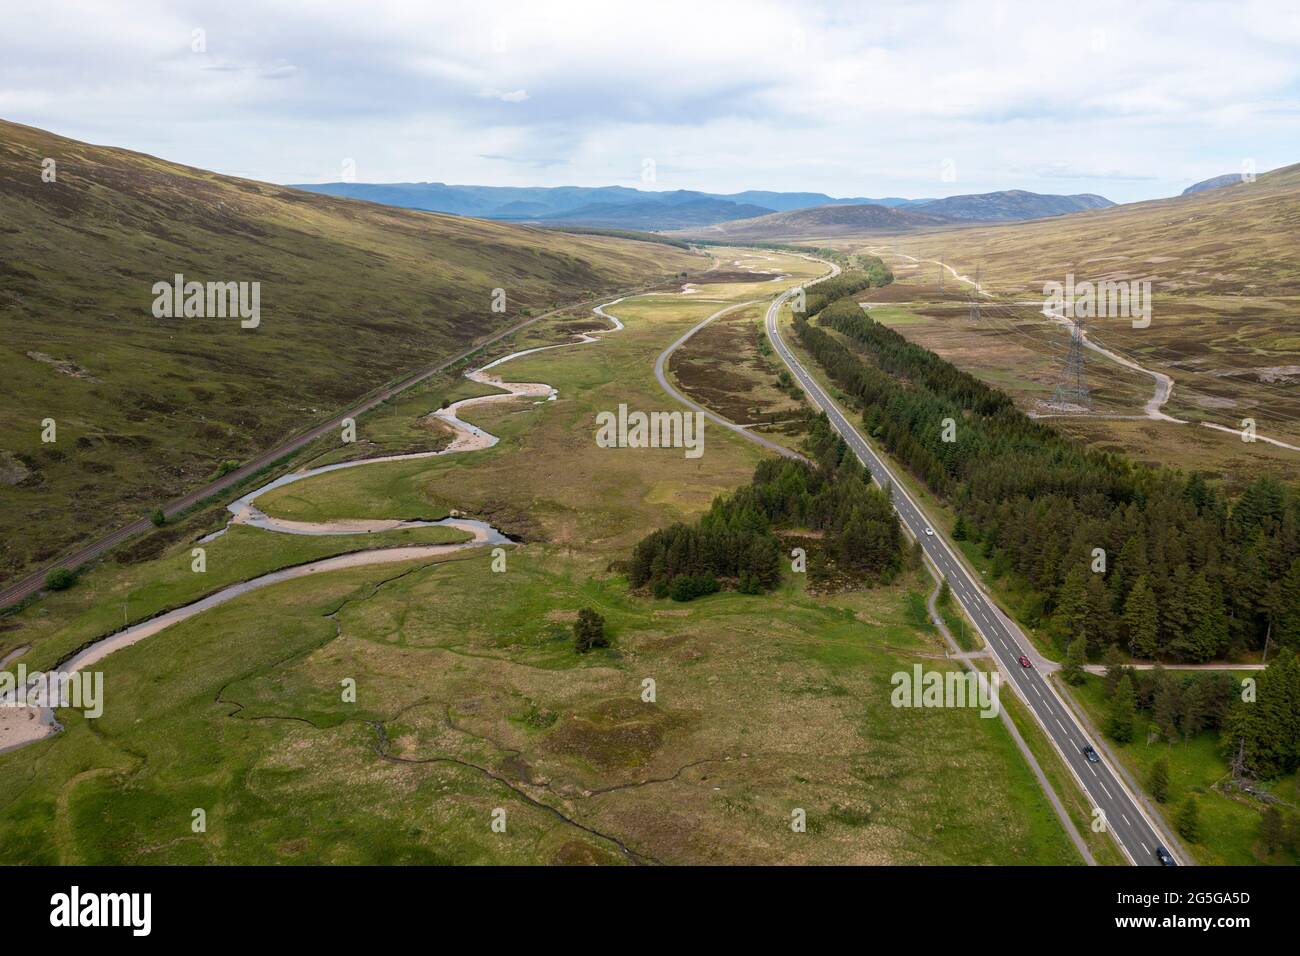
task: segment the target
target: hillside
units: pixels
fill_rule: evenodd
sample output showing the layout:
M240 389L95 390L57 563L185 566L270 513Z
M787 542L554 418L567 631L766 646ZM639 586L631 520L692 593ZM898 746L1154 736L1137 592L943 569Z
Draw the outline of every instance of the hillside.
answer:
M1181 195L1185 196L1225 186L1239 184L1243 182L1242 174L1238 173L1219 175L1196 183L1181 191Z
M1260 175L1255 182L1180 196L1083 212L1063 218L973 227L916 237L921 247L960 251L972 267L980 258L984 276L994 281L1001 292L1040 288L1043 281L1073 272L1082 277L1123 279L1139 276L1153 280L1157 293L1300 294L1300 245L1294 241L1300 224L1300 168L1300 163Z
M668 245L540 230L371 205L210 173L129 151L86 144L0 120L0 200L4 255L0 267L0 370L6 393L0 416L0 582L64 553L77 543L144 515L161 501L202 484L223 461L248 458L380 386L520 319L523 311L635 285L699 265L703 260ZM155 318L153 284L181 273L187 280L260 283L260 324L244 329L237 318ZM494 288L506 289L506 314L489 310ZM56 422L56 442L40 440L45 418ZM42 182L42 161L57 162L55 182Z
M682 234L697 238L715 240L753 241L777 238L798 238L843 235L865 232L897 232L944 224L949 220L922 212L875 205L829 205L787 212L780 212L753 218L721 223L692 230L683 230Z
M1089 339L1134 364L1127 366L1090 353L1086 365L1097 412L1133 416L1130 421L1078 414L1052 420L1074 435L1138 458L1221 476L1237 489L1261 472L1294 475L1298 452L1264 442L1241 442L1242 421L1250 418L1262 438L1300 446L1300 247L1300 164L1260 175L1254 182L1032 222L922 230L902 238L884 233L832 240L844 252L880 251L900 278L890 296L907 310L881 314L900 320L899 332L1012 392L1027 410L1042 412L1060 378L1067 340L1062 329L1039 314L1047 281L1150 282L1151 315L1146 327L1122 317L1096 317L1089 321ZM937 258L968 277L979 271L984 290L994 296L978 322L966 319L968 286L950 283L945 293L936 288ZM1173 379L1172 393L1158 413L1213 428L1191 427L1148 416L1158 374Z
M1060 195L1040 194L1023 190L1008 190L996 192L954 196L936 200L912 207L927 214L954 219L990 222L1035 219L1062 215L1088 209L1102 208L1114 205L1110 200L1095 194Z

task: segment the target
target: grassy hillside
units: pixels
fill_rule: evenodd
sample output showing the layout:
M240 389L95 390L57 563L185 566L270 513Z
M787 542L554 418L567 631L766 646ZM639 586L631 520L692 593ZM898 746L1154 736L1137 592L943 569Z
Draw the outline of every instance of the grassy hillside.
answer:
M1260 436L1300 445L1300 246L1293 240L1300 222L1300 165L1261 175L1256 181L1171 199L1108 208L1028 223L929 229L902 236L867 232L825 240L846 253L874 251L884 256L899 280L888 294L871 300L901 306L879 316L907 336L1012 393L1025 409L1041 414L1061 373L1069 335L1039 314L1045 281L1145 280L1151 283L1151 323L1140 329L1124 318L1098 318L1089 323L1089 338L1147 370L1173 378L1173 396L1161 410L1194 426L1141 419L1154 391L1154 378L1091 352L1086 359L1097 413L1052 419L1059 427L1092 443L1140 458L1218 474L1238 485L1278 463L1293 470L1297 453L1261 442L1243 443L1235 430L1251 417ZM967 277L978 276L991 295L978 321L969 321L969 286L947 275L947 286L940 290L938 258ZM1195 427L1199 422L1234 431Z
M1040 291L1043 280L1061 278L1068 272L1096 279L1149 278L1158 293L1250 295L1300 295L1300 245L1294 241L1300 226L1300 168L1300 163L1258 176L1257 181L1169 199L1125 205L1032 222L947 230L907 239L906 245L946 253L949 264L982 268L981 279L1000 292Z
M123 150L89 145L0 120L0 234L0 372L6 384L0 414L0 582L53 558L85 539L134 519L158 503L204 482L225 459L244 460L382 384L554 303L636 285L703 264L703 260L670 246L606 237L572 235L367 204L214 174ZM249 330L232 318L154 318L152 285L177 273L189 280L260 282L261 323ZM57 422L56 442L41 442L42 420ZM496 287L506 291L506 312L490 309ZM53 183L41 177L46 159L56 163Z

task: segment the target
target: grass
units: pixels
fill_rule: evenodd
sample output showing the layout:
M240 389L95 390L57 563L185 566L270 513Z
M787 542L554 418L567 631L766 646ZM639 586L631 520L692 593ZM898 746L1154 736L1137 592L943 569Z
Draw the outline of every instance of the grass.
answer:
M5 862L553 862L572 840L618 859L614 845L536 811L525 793L662 862L1071 863L1071 851L999 724L967 712L897 710L888 704L889 676L933 645L904 620L897 590L813 601L793 591L774 599L725 594L682 608L629 596L619 578L595 578L588 562L526 547L502 576L475 558L402 574L402 568L345 572L269 589L184 623L104 662L111 705L95 726L71 713L63 736L2 757L6 780L0 791ZM613 648L578 658L547 612L594 604L609 622ZM791 806L804 807L818 828L797 838L786 826ZM497 841L486 824L498 805L509 813L509 839ZM645 675L657 679L657 702L642 706L638 690ZM357 681L358 703L343 704L337 689L345 676ZM208 833L188 829L193 806L208 810ZM383 730L398 764L377 758L378 724ZM558 715L541 729L516 718L532 711Z
M1012 720L1063 804L1071 820L1099 866L1128 866L1128 861L1113 838L1107 834L1094 832L1091 828L1093 807L1055 748L1032 715L1013 693L1003 693L999 701Z
M1266 859L1258 839L1262 805L1222 794L1214 786L1229 776L1229 766L1222 754L1216 734L1205 732L1182 742L1146 742L1152 725L1146 712L1138 712L1134 741L1124 745L1106 741L1145 790L1155 761L1163 755L1169 762L1169 795L1166 804L1158 805L1171 831L1177 809L1189 793L1198 797L1202 837L1199 843L1185 843L1201 865L1297 864L1300 860L1283 850ZM1107 708L1102 677L1088 674L1083 685L1066 688L1097 726L1104 726ZM1297 796L1294 778L1275 781L1268 789L1281 800L1295 807Z
M595 448L593 413L623 402L646 410L669 407L651 374L654 356L717 303L655 295L617 309L628 328L593 345L542 353L507 366L510 378L556 383L561 398L545 405L485 410L479 421L504 439L490 451L419 462L422 472L384 464L346 471L357 483L319 499L349 518L365 514L376 488L426 489L425 506L516 517L529 536L496 574L485 551L433 565L414 563L334 572L274 585L190 619L104 660L107 707L99 721L62 711L65 733L0 757L0 861L36 863L549 863L641 861L675 863L1075 863L1078 859L1002 724L967 710L911 710L890 706L891 675L916 663L946 668L933 629L915 619L909 597L928 586L914 574L875 590L813 597L796 575L767 597L720 593L685 605L633 595L611 563L651 528L700 513L714 496L746 482L760 451L741 437L709 430L702 459L667 451ZM124 592L150 607L184 599L188 541L148 563L95 570L75 589L11 617L12 639L32 641L31 659L52 657L111 619ZM207 564L245 575L261 560L290 563L295 548L340 547L343 539L305 539L239 529L213 543ZM575 655L568 620L584 605L605 616L611 648ZM426 404L394 402L360 422L360 431L394 436ZM488 824L497 807L507 813L507 833L494 834ZM807 834L788 828L795 807L808 813ZM207 832L191 831L193 808L207 810ZM354 679L357 702L344 702L339 688ZM646 677L655 681L654 703L641 700ZM315 478L293 487L313 502ZM752 296L740 283L718 295Z
M359 535L304 536L275 534L245 525L232 527L221 537L200 546L205 550L205 572L194 572L190 542L171 548L164 557L139 565L100 564L83 575L73 589L55 593L5 621L0 632L0 648L28 645L33 649L20 658L31 668L50 666L87 641L193 601L222 587L282 568L356 550L463 541L469 537L465 532L449 527L416 528Z
M0 579L5 582L204 483L225 459L244 461L383 385L457 351L480 337L559 303L644 284L704 266L704 258L666 244L540 230L349 201L218 175L126 151L89 145L4 121L0 126L0 195L4 208L5 267L0 273L0 372L6 385L0 420ZM260 282L262 317L257 329L241 329L235 319L154 319L152 284L180 273L192 280ZM58 161L56 183L29 174L46 156ZM495 287L507 291L505 313L489 309ZM44 419L56 421L56 442L41 441Z
M950 593L936 605L949 632L963 651L978 650L984 644L965 611L952 597Z

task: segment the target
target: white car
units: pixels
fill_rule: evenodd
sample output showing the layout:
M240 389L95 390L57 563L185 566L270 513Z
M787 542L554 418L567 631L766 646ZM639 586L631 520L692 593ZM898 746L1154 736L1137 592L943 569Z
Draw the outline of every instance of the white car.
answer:
M924 533L928 536L933 536L934 534L933 529L927 526Z

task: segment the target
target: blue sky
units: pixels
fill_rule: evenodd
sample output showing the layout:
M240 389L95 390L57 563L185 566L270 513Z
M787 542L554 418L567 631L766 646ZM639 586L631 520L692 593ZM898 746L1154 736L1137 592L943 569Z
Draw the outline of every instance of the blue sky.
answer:
M477 3L133 2L68 3L45 0L8 19L0 41L0 116L93 142L123 146L221 172L277 182L339 181L350 159L358 182L435 181L500 185L610 185L731 192L746 189L815 190L839 196L937 196L1015 187L1047 192L1098 192L1120 202L1169 195L1202 178L1250 167L1262 172L1300 159L1300 3L1286 2L900 3L706 2Z

